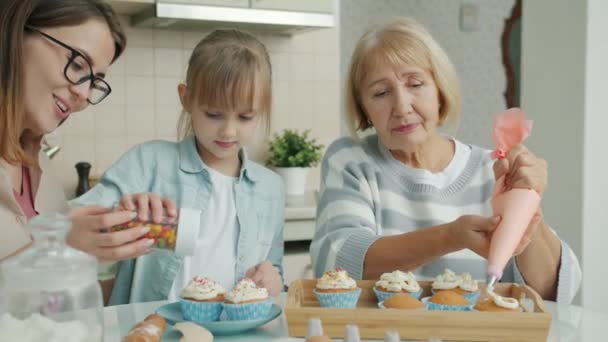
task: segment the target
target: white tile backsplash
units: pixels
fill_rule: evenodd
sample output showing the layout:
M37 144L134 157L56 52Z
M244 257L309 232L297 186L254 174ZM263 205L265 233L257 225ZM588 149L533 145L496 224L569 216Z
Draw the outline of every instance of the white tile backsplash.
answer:
M184 72L183 59L183 53L181 49L155 48L154 51L155 60L154 61L155 67L154 71L156 76L165 76L182 77Z
M156 105L156 137L170 137L174 139L177 135L177 124L178 120L181 110L180 106L174 105Z
M183 48L183 37L184 37L183 33L178 31L162 30L155 30L153 33L153 41L154 47L159 48Z
M156 134L156 126L155 105L151 103L146 104L127 105L126 110L126 118L127 138L134 137L154 137Z
M169 105L179 107L180 103L178 92L177 88L179 83L182 82L182 77L157 77L155 81L155 97L154 101L157 106L164 105Z
M289 69L290 75L289 79L297 82L302 81L313 81L314 59L314 55L311 53L290 53L289 58Z
M273 76L273 82L280 81L285 81L289 80L289 65L290 67L289 55L288 53L280 52L270 53L271 64Z
M77 180L74 164L79 161L89 161L92 165L92 175L99 175L131 147L142 142L157 139L176 141L177 133L177 122L181 109L176 86L183 81L189 58L195 45L210 31L187 32L145 29L127 27L128 47L123 55L109 70L107 79L112 88L112 94L103 102L71 117L57 132L57 140L63 149L53 160L69 197L73 196ZM258 36L269 52L273 69L273 107L271 130L266 136L260 131L255 140L248 148L251 157L262 163L266 157L268 142L273 133L288 128L311 129L312 135L322 142L331 141L339 135L339 101L338 38L336 29L324 29L291 36L266 34ZM318 187L318 168L311 173L309 187Z
M108 105L103 107L96 108L94 116L95 118L95 125L96 135L100 137L126 137L126 126L125 105L117 106Z
M126 76L126 104L129 105L146 104L153 103L155 87L155 78L140 76ZM105 102L104 104L99 106L101 108L105 106Z
M154 66L154 49L150 47L133 47L129 46L125 51L125 57L126 61L125 72L127 75L148 76L153 76L155 71Z
M95 159L96 165L98 170L105 170L111 166L114 162L118 160L123 153L127 150L126 136L122 136L114 137L110 137L102 136L104 137L97 136L95 142Z
M95 124L94 107L90 106L83 111L78 113L72 114L64 123L62 128L61 126L61 131L72 136L94 137L95 131Z

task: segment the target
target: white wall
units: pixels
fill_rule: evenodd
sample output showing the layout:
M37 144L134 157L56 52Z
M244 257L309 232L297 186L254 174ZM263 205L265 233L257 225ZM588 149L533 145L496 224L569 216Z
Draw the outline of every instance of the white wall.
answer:
M527 144L536 153L548 161L549 167L549 186L543 200L544 213L548 223L567 241L580 258L582 250L583 190L583 145L585 114L585 40L586 10L584 1L557 0L523 1L521 80L522 106L534 121L533 133Z
M608 213L606 209L606 194L608 183L605 174L608 169L605 148L608 144L606 130L608 123L607 89L604 82L608 79L608 41L605 36L608 31L608 2L601 0L572 1L568 0L536 0L524 2L523 12L522 83L522 104L535 120L535 127L529 146L549 161L550 171L550 186L544 200L545 213L553 226L569 243L581 260L583 269L582 305L587 308L608 312L608 295L605 290L608 274L605 269Z
M605 288L608 281L608 272L606 272L606 247L608 243L608 214L606 196L608 189L608 178L606 174L608 170L608 154L605 150L608 146L608 88L605 83L608 78L608 40L606 36L608 32L608 1L602 0L587 0L587 51L586 61L584 145L583 190L583 240L582 238L584 275L583 292L583 305L588 308L608 313L608 293Z
M463 100L462 118L456 136L464 141L487 147L491 147L490 133L493 116L506 108L506 104L503 95L506 85L505 71L502 62L500 40L505 20L510 14L515 0L381 0L341 0L340 5L341 16L340 31L340 63L343 82L356 42L370 26L387 22L397 17L412 17L425 26L445 50L455 65L461 81ZM479 28L474 31L464 31L460 29L459 20L460 6L464 3L477 5L479 16Z

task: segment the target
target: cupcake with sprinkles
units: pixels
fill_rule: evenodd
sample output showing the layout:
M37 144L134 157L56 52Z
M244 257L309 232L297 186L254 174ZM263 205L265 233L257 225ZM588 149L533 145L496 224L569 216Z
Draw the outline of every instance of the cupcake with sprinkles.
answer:
M269 315L272 305L272 301L266 288L258 287L250 278L242 278L235 287L225 295L224 308L227 315L230 320L248 320L265 318Z
M317 280L316 286L313 292L322 307L347 308L354 308L357 306L357 302L361 293L361 289L357 287L357 284L355 280L349 276L347 271L340 268L335 268L337 269L325 272L323 276Z
M197 322L203 322L216 321L219 317L222 311L222 304L224 300L225 289L218 283L208 278L195 276L181 292L180 297L180 306L184 319Z
M377 281L373 290L379 302L384 301L398 293L407 294L417 299L421 296L422 290L413 273L411 272L404 272L397 270L390 273L385 273L381 275L380 280Z
M446 269L443 274L437 276L432 284L432 293L435 294L444 291L450 291L458 294L464 297L472 304L476 302L479 296L479 289L477 281L475 281L469 273L463 273L460 275L456 275L453 271Z

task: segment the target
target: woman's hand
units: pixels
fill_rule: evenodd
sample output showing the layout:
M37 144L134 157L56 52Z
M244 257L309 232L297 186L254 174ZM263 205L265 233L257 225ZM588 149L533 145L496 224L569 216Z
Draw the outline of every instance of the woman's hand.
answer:
M154 193L137 193L139 194L125 195L120 200L119 208L131 211L137 211L139 220L145 221L150 220L150 212L152 221L156 223L161 223L162 219L166 216L174 219L177 215L176 203L172 200L167 198L162 198Z
M146 227L137 227L120 231L110 232L108 228L135 219L137 213L130 211L117 211L113 212L111 209L94 206L85 206L77 208L71 210L68 215L72 222L72 228L68 233L66 239L67 243L71 246L94 256L101 262L116 261L133 258L149 252L151 247L154 243L154 239L141 239L150 229Z
M546 189L548 176L548 166L546 161L537 157L521 144L514 147L507 155L505 159L497 160L494 164L494 169L496 180L505 174L505 185L507 191L514 188L527 189L533 189L542 195ZM542 211L539 210L532 219L514 254L518 255L522 253L537 233L539 228L542 227L543 217Z
M546 161L537 157L532 153L523 145L517 145L507 154L506 158L498 160L494 163L494 169L496 180L506 174L505 181L505 185L507 190L515 188L532 189L542 195L546 189L548 176L548 166Z
M283 289L283 285L281 277L278 268L274 266L270 261L264 261L249 269L246 273L246 277L250 278L259 287L266 288L271 296L275 296L280 293Z
M483 217L475 215L464 215L449 224L449 230L452 235L452 239L455 243L457 248L460 249L468 248L479 255L487 259L489 252L490 241L492 232L495 230L500 221L500 217Z

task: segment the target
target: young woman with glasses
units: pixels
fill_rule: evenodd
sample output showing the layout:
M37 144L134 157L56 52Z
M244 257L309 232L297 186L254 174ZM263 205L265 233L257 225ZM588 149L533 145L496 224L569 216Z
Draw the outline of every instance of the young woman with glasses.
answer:
M0 260L18 253L32 242L26 226L28 219L42 212L64 212L71 216L73 224L67 238L69 244L92 255L103 261L133 258L149 251L150 241L139 238L145 234L144 230L132 229L108 234L104 228L132 219L137 214L127 211L111 212L101 207L82 207L68 212L66 201L60 182L54 178L48 160L41 152L41 140L44 135L52 132L71 115L83 110L90 104L98 104L111 93L111 87L104 79L107 70L125 49L125 35L114 11L102 0L1 0L0 6Z

